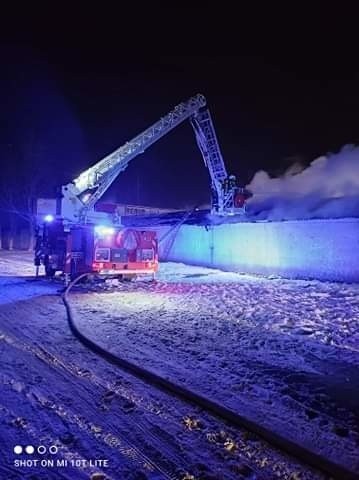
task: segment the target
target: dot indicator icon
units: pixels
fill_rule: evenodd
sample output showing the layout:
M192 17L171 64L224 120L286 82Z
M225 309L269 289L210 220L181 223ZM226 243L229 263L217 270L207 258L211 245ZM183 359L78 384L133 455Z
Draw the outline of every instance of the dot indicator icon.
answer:
M15 446L14 447L14 453L18 455L22 453L23 451L23 450L22 446L18 445L17 445Z
M50 455L51 454L56 454L58 451L58 447L55 445L51 445L49 448Z
M46 447L42 445L40 445L39 447L38 445L37 452L42 455L46 453Z
M33 454L35 450L33 446L31 445L29 445L25 447L25 449L26 453L31 455L32 454Z

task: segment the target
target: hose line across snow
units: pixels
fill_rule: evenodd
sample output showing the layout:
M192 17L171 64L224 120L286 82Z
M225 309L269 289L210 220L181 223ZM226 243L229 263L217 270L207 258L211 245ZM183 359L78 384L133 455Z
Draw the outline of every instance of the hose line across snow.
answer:
M67 312L68 324L73 335L86 347L101 357L108 362L119 367L140 378L147 383L155 386L190 403L203 409L215 416L218 417L234 426L246 429L257 435L267 442L307 465L312 467L338 480L359 480L359 474L312 451L250 420L228 408L173 382L135 364L108 351L82 333L78 328L75 321L74 313L69 301L69 294L72 288L83 278L90 274L84 273L71 282L61 296Z

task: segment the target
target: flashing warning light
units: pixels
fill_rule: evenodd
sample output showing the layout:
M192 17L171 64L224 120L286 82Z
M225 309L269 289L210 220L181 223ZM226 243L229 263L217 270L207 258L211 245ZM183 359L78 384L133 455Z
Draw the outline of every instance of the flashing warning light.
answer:
M99 235L100 236L105 236L112 235L115 233L115 229L112 227L105 226L101 225L97 225L96 227L95 225L95 233Z
M53 221L54 220L54 216L50 214L46 214L48 215L45 215L44 220L45 222L49 223Z

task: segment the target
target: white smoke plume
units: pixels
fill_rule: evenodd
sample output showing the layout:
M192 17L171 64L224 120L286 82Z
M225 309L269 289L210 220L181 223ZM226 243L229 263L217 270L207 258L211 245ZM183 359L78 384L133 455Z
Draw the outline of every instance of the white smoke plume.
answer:
M293 165L280 177L271 179L265 171L258 171L254 176L250 184L246 187L253 193L253 197L248 200L248 213L253 219L274 220L305 219L320 218L338 218L359 217L359 147L352 145L345 145L338 153L322 156L316 159L305 169L298 164Z

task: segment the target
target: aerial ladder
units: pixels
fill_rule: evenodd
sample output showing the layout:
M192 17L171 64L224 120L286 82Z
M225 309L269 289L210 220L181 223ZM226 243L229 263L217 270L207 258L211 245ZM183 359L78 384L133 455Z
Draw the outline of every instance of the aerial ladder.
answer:
M245 191L236 185L234 176L228 176L215 132L212 120L203 95L199 94L181 103L149 128L83 172L71 182L61 187L61 195L57 203L55 222L50 226L53 219L47 216L48 223L38 235L35 251L35 265L44 264L47 275L52 277L58 269L66 275L75 276L84 272L93 271L104 274L122 275L151 272L154 274L158 267L158 243L155 232L126 229L121 225L121 217L117 211L105 212L95 208L96 204L121 172L125 170L129 162L188 118L193 128L198 145L211 178L212 213L218 215L241 214L245 212Z
M181 103L156 123L109 155L82 173L72 182L62 187L61 207L59 213L66 224L95 222L104 218L103 212L96 212L95 205L120 173L124 171L132 159L143 152L149 147L184 121L189 119L194 130L198 145L211 178L212 204L212 213L222 215L239 213L243 214L245 210L245 199L240 196L245 192L235 184L233 176L228 176L209 111L206 107L206 100L203 95L199 94ZM111 220L114 224L120 222L119 216L113 215Z

